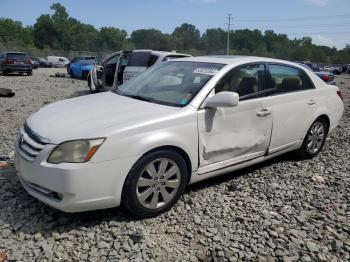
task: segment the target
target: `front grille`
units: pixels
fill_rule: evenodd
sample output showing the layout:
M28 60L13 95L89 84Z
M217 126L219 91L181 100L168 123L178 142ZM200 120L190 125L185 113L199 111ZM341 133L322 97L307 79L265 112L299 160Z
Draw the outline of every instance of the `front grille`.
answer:
M20 132L18 143L19 152L23 158L29 161L33 161L44 147L46 143L47 142L44 142L42 138L35 133L25 124L23 128Z

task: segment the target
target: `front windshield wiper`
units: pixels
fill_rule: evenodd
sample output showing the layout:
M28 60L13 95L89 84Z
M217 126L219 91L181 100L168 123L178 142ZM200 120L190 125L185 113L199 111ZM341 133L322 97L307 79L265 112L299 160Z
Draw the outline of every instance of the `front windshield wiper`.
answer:
M152 99L137 95L123 94L123 96L125 96L139 100L145 101L148 102L153 102L153 101Z

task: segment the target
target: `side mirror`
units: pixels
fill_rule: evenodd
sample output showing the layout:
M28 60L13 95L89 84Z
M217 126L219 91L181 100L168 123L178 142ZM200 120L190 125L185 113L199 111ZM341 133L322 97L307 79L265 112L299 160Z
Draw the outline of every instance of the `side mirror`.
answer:
M210 97L205 101L204 108L209 108L228 107L233 107L238 105L239 97L238 93L234 92L223 91L223 92L218 93L213 96Z

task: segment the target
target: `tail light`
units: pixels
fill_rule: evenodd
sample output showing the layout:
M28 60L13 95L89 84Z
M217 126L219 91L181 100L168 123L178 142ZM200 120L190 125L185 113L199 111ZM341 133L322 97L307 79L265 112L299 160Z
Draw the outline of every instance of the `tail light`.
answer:
M340 90L339 91L338 89L337 94L340 98L343 102L344 100L344 98Z
M5 64L14 64L14 60L10 59L7 59L5 62Z
M322 75L322 79L326 82L329 82L331 79L329 75L325 75L323 77Z
M27 58L25 61L25 64L29 64L32 65L32 63L31 59Z

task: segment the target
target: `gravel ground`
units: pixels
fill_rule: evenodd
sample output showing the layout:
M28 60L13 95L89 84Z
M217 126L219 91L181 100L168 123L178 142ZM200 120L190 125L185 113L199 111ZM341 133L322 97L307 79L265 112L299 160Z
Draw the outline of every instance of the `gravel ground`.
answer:
M26 193L13 173L0 174L0 255L5 252L11 259L22 261L35 261L88 260L93 261L146 260L163 261L168 260L205 261L248 260L261 261L350 261L350 77L342 75L336 78L345 97L346 110L341 124L329 138L321 154L311 160L300 161L290 154L282 156L262 164L213 179L191 186L175 207L167 213L151 219L137 220L129 215L121 208L75 214L66 214L55 210L40 203ZM16 93L15 98L0 98L0 157L12 159L13 141L18 129L28 115L48 103L69 97L88 94L86 82L64 78L50 78L49 74L59 71L64 72L64 69L38 69L31 77L21 76L0 77L0 87L11 87Z

